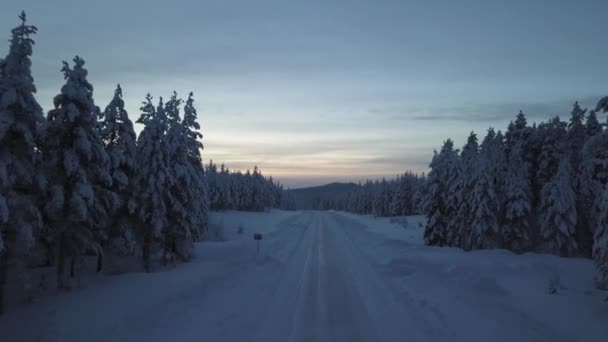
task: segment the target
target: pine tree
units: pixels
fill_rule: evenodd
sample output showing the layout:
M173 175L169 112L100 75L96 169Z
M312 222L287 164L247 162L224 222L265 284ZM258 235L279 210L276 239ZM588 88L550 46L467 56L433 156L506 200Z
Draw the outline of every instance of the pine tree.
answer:
M596 211L600 213L598 223L595 229L593 251L592 255L598 271L596 278L596 283L599 289L608 290L608 191L606 187L606 179L608 176L608 140L608 135L605 131L601 134L597 134L591 138L585 147L584 158L588 163L589 174L595 185L602 185L601 189L601 194L597 195L598 189L595 195L601 199L596 201L601 203ZM604 97L597 103L596 111L608 112L608 97Z
M545 123L540 124L538 128L538 133L542 140L541 150L538 159L538 168L536 171L535 179L540 189L551 180L558 170L559 165L565 150L566 123L562 121L557 116Z
M192 181L191 183L192 187L191 197L188 201L191 203L193 219L192 223L193 235L197 241L207 231L208 225L208 217L209 205L208 190L205 182L201 151L203 147L201 140L203 137L199 131L201 128L198 122L197 113L194 103L193 93L191 91L184 107L184 117L182 122L185 132L185 148L188 162L190 166Z
M87 80L87 71L84 67L84 60L77 56L74 60L73 69L65 61L62 69L66 82L54 100L55 108L48 113L49 126L45 148L47 163L49 167L51 185L46 210L47 214L51 221L53 236L57 251L57 284L60 289L64 287L64 267L66 257L71 257L71 266L70 275L74 276L75 258L89 250L93 250L102 258L102 251L99 243L106 235L99 223L108 213L100 195L113 183L109 170L109 159L97 129L97 119L100 113L93 101L93 88Z
M463 200L463 183L461 182L462 162L458 154L458 150L454 149L452 154L448 155L452 157L446 159L445 170L446 170L445 179L447 191L446 211L445 213L447 220L446 234L445 236L447 245L452 246L460 246L459 236L460 228L457 223L458 219L459 209Z
M500 248L503 242L497 215L498 199L494 188L491 183L491 175L485 171L486 167L482 163L478 172L472 196L472 217L470 238L466 242L465 249L477 249Z
M584 181L580 182L582 187L581 191L586 210L585 215L587 217L588 225L592 233L599 224L599 218L602 211L603 199L603 189L608 183L608 132L604 131L589 138L583 147L582 168L582 177Z
M453 143L451 139L447 139L444 143L440 152L435 152L433 159L430 165L431 171L428 176L429 198L428 219L424 234L424 242L428 245L432 245L443 246L447 244L447 237L448 221L450 218L448 206L450 185L449 180L449 175L456 167L458 159L457 151L453 147Z
M530 135L529 127L527 125L527 120L524 113L520 110L516 117L515 121L511 121L506 132L505 137L505 151L507 155L514 146L519 145L525 147L527 140Z
M213 163L213 160L210 160L208 164L206 165L205 170L205 176L208 194L210 210L219 210L221 209L218 205L220 194L218 182L218 178L217 165Z
M429 190L429 183L427 177L423 174L414 195L415 211L416 214L423 214L428 216L429 210L430 201Z
M21 25L13 29L8 55L0 61L0 315L3 310L3 291L8 275L9 259L21 260L33 244L35 230L41 227L41 219L37 204L38 194L44 185L44 179L39 172L40 162L39 148L42 137L44 122L42 111L34 96L36 89L31 72L31 58L34 41L30 37L38 31L35 26L26 25L25 12L20 15Z
M405 215L407 210L409 210L405 208L411 206L410 199L409 197L411 193L408 189L409 184L405 176L398 177L398 182L399 186L393 194L391 201L390 208L390 216L398 216Z
M190 168L185 147L185 139L186 133L180 117L180 106L182 102L175 92L165 104L164 110L166 114L168 127L165 138L165 146L168 150L167 155L169 166L169 179L171 180L166 198L168 211L167 216L167 224L162 232L163 236L163 262L170 256L177 255L181 260L186 261L190 259L193 251L193 241L188 199L190 198L191 185Z
M598 221L599 223L595 230L592 256L595 264L598 270L598 272L595 278L597 287L604 290L608 290L608 193L605 189L602 194L602 204L601 206L602 210Z
M585 130L587 138L589 138L598 134L602 132L602 127L598 120L597 119L596 112L592 109L587 116L586 118L585 125Z
M167 134L167 144L169 151L171 170L174 181L171 186L170 191L171 196L167 206L169 210L168 219L169 223L164 232L165 253L175 255L186 261L192 257L193 249L193 241L201 237L206 227L207 213L207 205L206 190L204 184L202 163L200 155L201 143L197 140L202 136L194 130L200 128L196 120L196 113L193 103L193 98L191 93L185 108L184 119L180 119L180 106L182 102L175 92L165 106L169 121L169 128Z
M570 167L567 159L563 159L559 164L558 172L544 187L542 192L541 243L541 250L566 256L571 256L576 254L578 248L575 238L575 227L577 220L575 196L570 179Z
M503 187L504 191L504 222L502 230L505 247L516 252L521 253L530 249L533 244L531 234L532 225L530 221L532 213L532 202L527 166L522 159L521 144L517 144L511 151L508 160Z
M593 236L589 228L587 213L589 204L585 199L586 185L586 181L582 164L582 151L587 138L586 128L583 122L585 118L586 109L582 109L576 101L573 107L567 133L566 142L570 165L570 174L572 187L575 194L576 208L577 213L576 236L581 255L591 257L591 252L593 240Z
M101 138L105 145L109 157L112 182L111 193L117 196L110 207L109 238L110 245L113 251L122 254L130 254L134 252L135 244L132 217L134 213L133 189L133 181L136 171L136 156L137 152L136 141L136 135L133 128L133 124L129 118L124 106L124 102L121 88L118 84L113 98L103 112L99 126Z
M473 220L473 214L471 206L471 202L475 185L476 169L478 163L479 147L477 136L474 132L471 132L460 156L461 160L459 174L461 175L459 179L460 181L461 196L459 206L456 215L456 221L452 232L453 236L450 240L450 245L455 246L463 246L465 241L471 232L471 224ZM488 135L492 140L493 136L493 131L489 131Z
M502 154L502 150L497 149L496 140L492 129L488 133L480 147L479 158L476 159L474 166L471 183L473 186L470 192L470 197L466 200L470 202L470 231L466 236L464 243L465 249L498 248L502 246L502 238L500 230L499 219L500 207L496 184L494 178L497 171L492 169L495 165L492 164L492 157Z
M137 145L138 152L136 160L137 166L137 172L134 180L136 212L139 223L138 236L142 250L143 265L146 272L150 272L152 267L151 260L151 253L156 241L161 241L162 235L168 224L168 210L166 202L170 195L170 188L173 183L172 175L169 163L169 155L165 136L168 129L168 122L165 112L165 107L161 97L156 108L152 103L152 97L148 94L141 108L142 113L137 122L145 125L138 138Z

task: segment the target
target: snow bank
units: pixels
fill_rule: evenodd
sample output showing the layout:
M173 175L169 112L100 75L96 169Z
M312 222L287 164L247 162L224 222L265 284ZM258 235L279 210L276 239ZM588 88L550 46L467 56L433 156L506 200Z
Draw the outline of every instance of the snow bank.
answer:
M478 341L488 340L497 341L582 341L602 340L608 332L608 306L604 300L606 293L595 289L593 281L595 269L591 260L578 258L563 258L552 255L529 253L518 255L506 250L482 250L467 252L456 248L423 246L422 241L423 228L417 224L424 221L424 216L408 217L408 224L405 228L386 219L340 213L336 220L351 227L351 237L358 247L372 260L385 276L401 303L418 312L421 319L439 339ZM558 291L554 294L549 294L552 286Z
M15 308L0 317L0 341L34 341L118 341L130 334L147 334L149 323L164 319L166 324L176 324L176 316L183 320L184 311L192 310L192 306L199 306L199 315L212 315L216 310L210 310L203 302L215 300L208 298L223 292L227 286L237 286L228 279L266 265L269 261L263 257L269 253L268 249L283 245L290 246L278 241L263 241L261 257L257 255L255 243L251 236L255 231L275 236L290 217L298 216L298 212L273 210L269 213L225 212L212 214L212 219L224 222L225 227L232 228L243 224L246 233L234 236L234 240L222 243L208 241L195 244L195 256L192 262L183 264L157 272L149 273L138 272L116 276L93 275L83 281L83 287L66 292L39 297L32 303ZM168 341L170 336L149 336L148 341ZM247 296L254 295L244 289L243 294ZM222 297L226 302L232 299ZM231 233L227 230L227 235L232 237Z

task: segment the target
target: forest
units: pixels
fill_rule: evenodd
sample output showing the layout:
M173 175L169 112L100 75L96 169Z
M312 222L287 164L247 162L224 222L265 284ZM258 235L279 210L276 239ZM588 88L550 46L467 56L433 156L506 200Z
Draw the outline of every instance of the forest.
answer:
M557 116L543 123L528 125L524 113L520 112L504 133L490 128L480 144L473 132L461 151L455 148L451 139L446 140L439 152L435 153L426 185L428 197L423 200L424 211L428 217L424 238L427 245L460 247L466 250L504 248L518 253L531 252L549 253L567 257L593 257L598 270L596 285L605 290L608 286L608 207L606 185L608 181L608 132L603 124L598 121L597 114L608 111L608 98L602 98L595 109L588 111L574 103L568 122L563 121Z
M319 201L317 208L343 210L360 214L370 214L378 217L424 214L428 218L423 239L426 245L457 247L467 250L486 249L507 249L516 253L537 252L569 257L593 258L598 270L595 284L602 289L608 289L608 138L607 124L599 121L597 115L608 111L608 96L599 100L595 109L587 110L574 103L568 122L556 116L545 122L529 125L523 112L519 112L504 133L490 127L481 142L473 131L460 151L448 138L439 151L435 151L428 176L408 172L392 180L368 181L341 199L334 201Z
M222 168L219 173L211 162L205 171L202 161L202 136L193 93L184 100L174 92L165 100L160 96L156 102L149 93L142 103L137 121L143 128L137 136L125 107L122 88L118 85L110 103L102 110L95 104L93 87L88 80L84 59L76 55L71 64L64 61L61 70L65 82L54 99L51 110L45 115L35 96L36 88L31 72L31 59L37 27L26 24L26 15L21 13L21 24L12 30L8 54L0 62L0 312L2 311L3 289L9 277L19 277L26 288L30 286L27 274L29 268L52 265L56 270L56 285L58 289L68 289L82 264L79 260L86 255L97 256L97 272L102 269L105 254L140 256L144 271L151 272L158 261L171 259L187 261L192 258L193 242L206 238L209 210L235 209L249 211L260 211L280 205L283 186L266 177L255 167L253 173L229 172ZM218 182L229 185L233 198L239 198L239 202L229 202L220 195Z

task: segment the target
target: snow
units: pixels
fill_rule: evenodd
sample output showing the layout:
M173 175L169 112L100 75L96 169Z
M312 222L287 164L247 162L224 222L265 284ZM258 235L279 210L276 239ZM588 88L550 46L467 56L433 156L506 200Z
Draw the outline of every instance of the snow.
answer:
M118 276L99 276L87 286L64 294L44 297L33 303L13 310L0 319L3 341L265 341L600 341L607 333L608 306L603 300L606 294L593 288L593 261L531 253L519 255L503 250L464 251L455 249L423 246L424 217L377 218L337 212L290 212L274 210L268 213L215 212L210 215L211 225L223 225L225 242L209 241L196 244L194 261L155 273L135 273ZM257 253L253 233L262 233L261 250ZM557 291L549 295L550 287Z
M269 213L259 212L246 212L230 210L222 212L211 212L209 216L209 225L213 227L222 229L223 239L225 241L250 239L254 233L259 233L266 235L275 232L279 227L278 223L283 220L292 216L294 212L289 211L273 210ZM242 233L238 232L242 226Z

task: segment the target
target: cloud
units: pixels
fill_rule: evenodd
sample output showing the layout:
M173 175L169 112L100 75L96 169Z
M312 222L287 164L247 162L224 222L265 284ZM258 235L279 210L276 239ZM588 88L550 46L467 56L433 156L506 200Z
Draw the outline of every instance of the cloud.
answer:
M464 105L448 106L430 106L427 108L416 107L406 108L374 108L369 110L369 114L380 115L389 120L397 122L402 121L420 121L424 122L431 121L472 122L470 121L488 123L510 121L521 110L525 113L529 121L543 121L548 119L553 116L558 115L565 121L569 116L573 104L576 100L584 107L593 108L595 103L601 96L599 95L590 95L577 98L565 98L544 102L523 102L519 103L513 102L488 104L480 103Z

